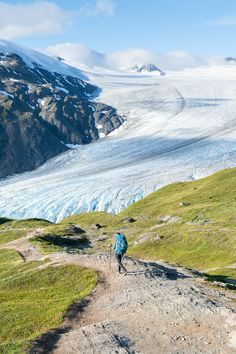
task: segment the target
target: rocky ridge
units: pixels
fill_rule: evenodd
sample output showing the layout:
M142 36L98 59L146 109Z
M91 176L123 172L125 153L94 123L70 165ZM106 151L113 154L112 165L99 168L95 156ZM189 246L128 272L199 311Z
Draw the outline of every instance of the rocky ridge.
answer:
M225 62L236 62L236 58L234 57L226 57L225 60Z
M165 76L165 73L155 65L153 64L144 64L140 65L136 64L132 69L132 71L134 71L140 73L146 73L159 72L161 76Z
M109 134L123 123L123 118L117 114L114 108L105 104L94 102L94 98L99 91L97 87L90 84L77 77L51 71L38 63L34 62L30 66L18 53L0 52L0 173L0 178L17 173L31 170L36 168L52 157L67 150L73 144L87 144ZM55 59L55 68L58 60Z

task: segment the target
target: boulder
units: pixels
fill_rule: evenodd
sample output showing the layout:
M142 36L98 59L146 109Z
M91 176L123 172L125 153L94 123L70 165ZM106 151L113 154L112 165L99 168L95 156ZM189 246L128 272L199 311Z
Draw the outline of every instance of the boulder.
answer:
M184 202L182 202L178 205L182 206L187 207L185 206L190 206L191 204L191 203L183 201Z
M103 227L99 224L97 222L95 225L94 223L94 228L98 230L99 229Z
M134 218L130 217L125 217L127 218L122 219L122 221L132 223L136 221Z
M173 223L178 222L182 220L180 217L169 215L163 215L158 217L158 221L166 223Z

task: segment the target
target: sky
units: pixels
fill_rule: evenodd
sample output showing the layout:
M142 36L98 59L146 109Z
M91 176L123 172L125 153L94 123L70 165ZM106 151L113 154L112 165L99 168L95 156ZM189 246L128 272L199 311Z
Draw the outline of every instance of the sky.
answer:
M236 56L234 46L236 35L236 0L230 0L88 0L61 0L53 1L9 0L0 2L0 38L8 39L37 49L53 48L59 44L71 43L80 45L80 50L82 45L100 53L112 53L123 52L130 53L129 51L137 48L148 52L161 53L189 53L195 57L215 57Z

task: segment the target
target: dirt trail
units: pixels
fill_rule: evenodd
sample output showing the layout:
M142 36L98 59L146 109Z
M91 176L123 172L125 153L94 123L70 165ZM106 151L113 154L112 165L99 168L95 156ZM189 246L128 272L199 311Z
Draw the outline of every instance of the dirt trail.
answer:
M27 236L23 238L17 239L8 243L0 245L0 249L8 249L10 248L15 250L18 251L24 260L25 261L38 260L43 257L42 256L37 246L32 244L29 242L29 238L36 236L37 234L41 234L42 230L43 229L38 229L33 232L28 234Z
M205 353L210 354L231 354L236 353L236 295L228 292L206 287L201 279L193 277L191 273L182 268L176 268L163 263L149 262L143 262L127 258L125 262L129 272L126 276L117 274L116 263L112 259L111 270L109 266L109 255L104 254L88 255L77 255L61 253L56 253L48 256L53 264L76 264L96 269L100 275L100 282L90 297L71 307L62 326L47 333L39 338L35 343L31 353L70 354L74 353L89 354L137 353L141 354L195 354ZM27 240L23 240L28 248Z

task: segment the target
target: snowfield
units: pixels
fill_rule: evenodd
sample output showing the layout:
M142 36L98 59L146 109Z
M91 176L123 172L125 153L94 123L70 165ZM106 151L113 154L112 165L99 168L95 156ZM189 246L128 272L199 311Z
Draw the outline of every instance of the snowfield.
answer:
M79 69L64 63L64 62L56 59L34 50L29 48L7 40L0 39L0 52L6 54L14 53L20 56L28 66L34 68L36 65L45 69L52 72L56 72L65 75L69 75L77 77L85 81L87 78Z
M99 86L102 90L97 100L116 107L119 114L123 115L126 121L118 130L94 143L73 149L52 159L35 171L12 177L0 182L0 216L20 218L35 217L58 221L69 215L88 211L103 210L108 212L117 213L132 203L142 198L149 193L165 185L178 181L194 180L211 174L221 169L236 166L236 74L232 74L232 67L228 67L228 75L222 75L219 67L213 73L206 70L193 70L188 73L167 73L166 77L151 75L106 75L85 73L91 83Z

